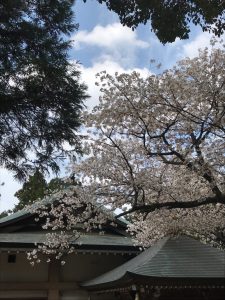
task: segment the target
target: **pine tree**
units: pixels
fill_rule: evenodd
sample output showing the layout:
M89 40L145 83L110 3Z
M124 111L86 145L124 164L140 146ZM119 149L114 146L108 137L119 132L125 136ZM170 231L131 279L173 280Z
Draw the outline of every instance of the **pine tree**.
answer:
M86 98L86 87L79 83L79 73L76 64L71 64L68 60L68 52L70 45L67 36L78 27L74 22L72 8L73 0L42 1L38 0L2 0L0 4L0 166L13 171L16 177L21 180L32 174L37 166L42 172L52 168L56 173L59 169L58 159L64 157L67 153L63 146L67 142L75 151L79 151L79 139L75 132L80 124L80 113L83 107L83 102Z
M17 197L19 201L19 202L15 207L13 210L15 212L21 209L25 206L31 204L40 198L40 199L43 198L46 192L48 186L46 181L44 178L43 174L37 169L33 175L29 177L28 181L24 183L22 189L18 190L15 194L15 197Z

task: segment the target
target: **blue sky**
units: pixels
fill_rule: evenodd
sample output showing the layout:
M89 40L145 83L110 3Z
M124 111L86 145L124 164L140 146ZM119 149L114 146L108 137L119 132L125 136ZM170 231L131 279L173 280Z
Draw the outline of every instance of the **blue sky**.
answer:
M82 74L82 79L88 86L88 90L91 97L87 103L89 108L93 107L98 101L99 92L95 84L95 74L100 71L105 70L112 74L116 72L130 72L135 69L145 76L152 72L157 72L149 60L154 59L158 62L162 63L162 70L172 67L177 61L187 56L192 57L196 56L199 48L209 46L210 38L210 34L204 33L197 27L193 27L190 36L189 40L182 41L177 39L174 43L163 45L159 42L154 34L150 29L150 24L140 26L134 31L121 25L116 14L107 10L104 5L98 4L96 0L89 0L84 4L82 0L77 0L74 10L76 15L76 20L79 25L79 30L72 35L73 46L70 52L70 59L79 61ZM0 211L12 208L17 201L13 196L16 191L22 186L14 180L12 174L6 170L0 169L0 183L4 181L4 186L0 186Z

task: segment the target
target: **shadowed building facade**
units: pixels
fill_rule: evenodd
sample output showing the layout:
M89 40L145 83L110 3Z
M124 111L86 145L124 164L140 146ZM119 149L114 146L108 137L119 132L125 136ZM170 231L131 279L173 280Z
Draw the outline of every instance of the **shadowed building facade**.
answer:
M117 226L113 227L109 223L104 226L104 235L97 231L88 234L82 230L82 224L80 227L81 235L79 239L73 242L75 252L62 258L66 263L62 266L58 260L52 259L51 263L46 263L46 257L40 263L32 267L26 257L26 252L33 249L45 240L46 231L42 229L41 224L35 221L35 215L22 211L0 220L0 300L26 299L47 300L110 300L119 299L123 300L172 299L197 299L220 300L224 299L225 289L225 255L224 251L205 245L194 239L184 236L173 238L166 237L147 250L140 252L139 248L133 245L132 241L126 232L126 221L117 220Z

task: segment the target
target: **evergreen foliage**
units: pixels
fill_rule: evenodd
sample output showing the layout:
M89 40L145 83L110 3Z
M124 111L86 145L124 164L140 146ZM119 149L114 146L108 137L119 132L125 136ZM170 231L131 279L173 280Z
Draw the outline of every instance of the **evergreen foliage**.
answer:
M73 20L72 6L75 0L48 0L44 1L34 0L3 0L0 4L0 165L14 172L16 178L20 180L24 179L38 167L42 172L51 169L56 172L59 170L58 159L63 158L66 152L63 146L66 142L77 151L79 151L79 140L76 131L80 124L80 113L83 107L83 102L86 98L86 87L79 83L79 72L76 64L71 64L68 60L68 52L70 44L66 37L78 27Z
M173 0L96 0L100 3L105 3L110 11L111 10L118 14L122 24L134 29L140 24L146 24L150 19L152 30L157 36L162 43L173 42L177 38L184 39L188 39L190 31L190 22L196 25L200 25L203 31L213 32L215 35L220 36L224 32L225 26L224 12L225 10L225 2L220 0Z
M40 198L43 198L46 192L47 188L47 183L42 173L38 170L33 174L35 175L30 176L28 181L24 183L22 189L18 190L14 195L18 198L19 202L15 207L13 211L15 212L23 208L23 207L32 203L36 200Z
M22 189L18 190L15 194L19 201L19 203L14 207L13 212L15 212L22 209L27 205L29 205L40 199L44 198L44 196L48 195L57 190L65 186L65 184L61 178L53 178L48 184L45 179L43 174L37 169L33 175L29 177L28 181L24 183Z

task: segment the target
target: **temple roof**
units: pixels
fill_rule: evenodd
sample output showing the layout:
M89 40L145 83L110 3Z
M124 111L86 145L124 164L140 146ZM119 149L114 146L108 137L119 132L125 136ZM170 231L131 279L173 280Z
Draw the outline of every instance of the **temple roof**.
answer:
M31 212L25 208L23 209L18 211L8 216L1 218L0 219L0 228L3 227L10 225L22 220L25 220L31 217L36 215L36 214ZM112 213L112 219L116 224L126 228L129 223L124 217L116 218L116 214ZM54 193L53 195L46 196L41 202L42 205L51 205L55 202L57 202L57 198L54 197ZM109 211L108 209L101 206L101 207L98 208L104 213L105 212L106 214L110 212ZM35 202L30 206L35 208L37 205L37 203ZM98 207L98 205L100 204L96 203L96 207Z
M118 219L112 214L110 215L106 209L101 207L99 208L104 214L104 210L110 221L102 225L102 229L94 229L90 233L85 230L82 223L76 225L76 230L81 233L79 239L70 239L70 243L77 249L82 251L84 249L90 250L111 251L118 251L118 252L135 254L140 252L138 247L134 246L133 242L126 232L126 228L128 223L125 219ZM46 234L53 231L44 230L42 226L43 219L38 218L36 222L36 214L25 209L24 209L11 215L0 219L0 249L9 249L13 248L14 250L21 249L28 249L36 247L36 245L44 243L46 239ZM53 204L56 199L50 196L41 201L46 205ZM115 226L111 225L112 220L117 225ZM36 203L32 204L35 208Z
M31 216L29 215L31 214L24 209L22 210L21 210L8 216L1 218L0 219L0 226L3 225L8 224L27 217L27 216Z
M122 265L104 274L91 280L82 283L82 286L88 288L106 288L122 282L131 282L131 279L137 278L139 277L156 279L163 278L225 278L225 251L212 247L192 238L185 236L180 236L177 238L171 238L167 237L161 240L156 244Z
M102 234L94 233L90 234L86 233L82 233L79 239L71 240L71 244L79 249L92 249L90 250L98 249L111 251L130 252L135 253L139 252L138 248L133 245L132 239L128 237L110 234ZM22 248L26 249L32 247L37 244L41 244L45 241L47 232L17 232L15 233L0 233L0 248L13 248L17 249L18 248Z

